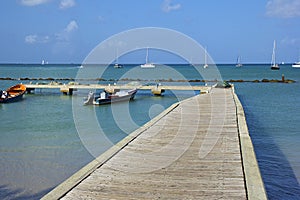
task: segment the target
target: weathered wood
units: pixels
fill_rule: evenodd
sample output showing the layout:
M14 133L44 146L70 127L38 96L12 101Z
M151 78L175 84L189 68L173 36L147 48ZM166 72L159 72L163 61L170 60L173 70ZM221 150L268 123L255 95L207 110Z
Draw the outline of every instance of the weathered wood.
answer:
M118 85L111 85L91 84L87 85L83 84L79 84L75 85L67 84L62 85L56 84L48 84L44 85L32 84L25 84L27 91L31 91L35 89L60 89L60 91L64 93L64 94L69 93L74 90L75 91L79 89L91 90L98 89L103 89L107 91L113 92L117 90L124 89L131 89L135 87L139 89L140 90L150 90L155 94L157 93L154 91L158 91L161 93L166 90L176 90L199 91L202 93L208 93L211 89L211 87L207 86L181 86L163 85L158 87L154 86L146 86Z
M247 188L245 182L245 173L243 169L243 159L248 160L241 153L239 134L234 96L231 89L219 89L215 88L210 93L193 97L181 102L162 115L153 122L133 133L134 137L118 144L119 151L114 151L113 156L108 156L106 160L101 160L101 164L92 173L88 172L83 180L69 191L66 190L62 199L240 199L248 199ZM44 199L55 197L55 192L50 192ZM58 186L57 190L66 186Z

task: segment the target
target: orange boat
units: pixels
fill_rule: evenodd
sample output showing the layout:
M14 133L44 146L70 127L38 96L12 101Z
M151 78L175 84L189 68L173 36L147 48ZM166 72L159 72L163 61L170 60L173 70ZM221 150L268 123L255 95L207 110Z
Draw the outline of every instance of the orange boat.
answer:
M22 84L18 84L16 85L11 87L4 91L1 91L0 89L0 103L7 103L14 102L22 100L24 93L25 95L26 90L26 86Z

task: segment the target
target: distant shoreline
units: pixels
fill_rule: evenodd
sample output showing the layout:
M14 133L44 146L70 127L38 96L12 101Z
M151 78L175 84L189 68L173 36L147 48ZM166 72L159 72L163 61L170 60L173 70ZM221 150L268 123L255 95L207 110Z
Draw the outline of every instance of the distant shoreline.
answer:
M221 80L203 80L199 79L187 80L178 80L168 79L148 80L127 78L119 79L109 79L109 80L101 78L91 79L86 79L66 78L27 78L29 77L23 78L22 78L0 77L1 82L2 81L51 81L48 83L43 82L41 83L37 82L34 84L56 84L54 85L60 84L64 84L61 82L57 82L60 81L73 81L71 82L78 81L96 81L109 82L107 83L113 82L117 82L121 81L122 82L135 81L160 82L201 82L205 83L210 82L217 82ZM266 78L259 80L258 79L252 80L235 79L225 80L228 82L232 82L230 83L237 82L242 83L242 82L263 83L270 83L268 82L275 83L294 83L297 81L289 79L284 79L284 77L281 79L266 79ZM75 84L79 84L81 83L77 83Z

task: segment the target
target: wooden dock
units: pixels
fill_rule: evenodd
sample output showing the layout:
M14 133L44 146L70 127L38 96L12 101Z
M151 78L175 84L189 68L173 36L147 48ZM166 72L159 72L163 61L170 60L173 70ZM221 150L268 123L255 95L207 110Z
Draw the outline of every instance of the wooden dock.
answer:
M175 104L130 135L90 163L46 195L42 199L231 199L267 199L265 191L248 131L242 106L234 92L234 89L227 89L213 88L210 93L196 96Z
M39 89L60 89L61 92L67 95L67 94L72 95L74 90L75 91L81 89L89 90L102 89L112 93L117 90L126 89L138 88L140 90L151 90L152 93L156 94L160 94L164 92L166 90L184 90L188 91L191 90L196 91L200 91L200 93L206 93L212 88L208 86L192 86L176 85L178 86L172 85L139 85L135 86L131 85L116 85L90 84L86 85L86 84L50 84L41 85L37 84L25 84L25 85L29 94L32 90Z

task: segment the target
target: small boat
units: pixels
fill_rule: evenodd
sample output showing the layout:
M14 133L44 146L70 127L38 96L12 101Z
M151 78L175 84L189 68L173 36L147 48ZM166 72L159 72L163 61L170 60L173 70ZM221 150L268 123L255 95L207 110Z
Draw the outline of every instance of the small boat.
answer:
M116 61L114 65L114 68L123 68L123 65L119 64L118 61L118 56L119 58L118 53L118 48L117 50L116 57Z
M114 68L123 68L123 65L116 63L114 64Z
M22 100L24 93L25 95L26 90L26 86L22 84L18 84L16 85L11 87L4 91L0 91L0 103L9 103L18 101Z
M242 67L243 66L241 62L241 56L238 56L237 58L236 67Z
M279 70L280 68L278 64L276 63L276 59L275 55L276 57L275 52L276 46L276 42L274 39L273 47L272 58L271 65L271 69L274 70Z
M202 67L207 68L208 67L207 60L207 51L205 47L204 63L204 66Z
M149 51L147 47L146 58L146 63L145 64L141 64L140 67L143 68L155 68L155 65L153 63L149 63L148 60L148 51Z
M101 96L94 96L96 95L92 92L89 93L88 96L84 102L84 105L99 105L108 104L125 101L133 100L137 91L137 89L133 89L131 90L122 90L112 94L108 93L105 91L101 92L100 95Z
M292 66L294 68L300 68L300 51L299 53L299 58L298 62L293 63Z
M293 64L292 65L293 68L300 68L300 61L298 62L296 62Z

